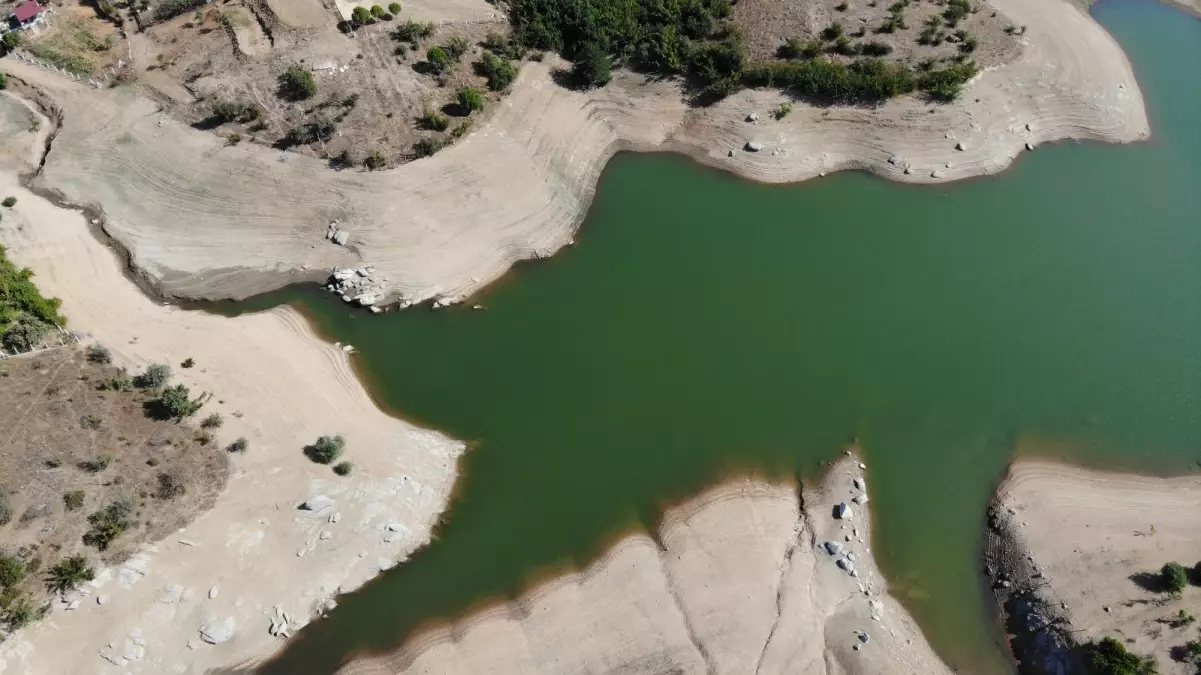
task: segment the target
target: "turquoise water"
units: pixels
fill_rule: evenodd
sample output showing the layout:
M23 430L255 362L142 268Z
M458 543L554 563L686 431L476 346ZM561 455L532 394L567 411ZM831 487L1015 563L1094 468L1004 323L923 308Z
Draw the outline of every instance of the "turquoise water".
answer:
M490 599L515 596L541 575L586 563L623 531L653 526L663 507L736 470L810 478L855 439L866 453L878 526L874 548L891 583L949 665L979 675L1006 672L1001 636L986 603L980 571L980 537L987 500L1015 451L1049 453L1090 464L1163 472L1192 471L1201 455L1201 138L1200 21L1144 0L1103 0L1094 14L1123 44L1136 68L1152 115L1153 140L1128 147L1070 143L1030 152L1005 176L933 188L902 186L854 173L788 187L750 184L668 155L619 155L607 168L578 244L549 261L522 265L478 299L489 311L457 309L368 316L312 289L292 289L239 304L241 312L287 302L299 305L328 337L357 345L356 366L383 407L473 443L449 517L431 547L342 601L330 619L310 626L265 673L328 673L353 653L391 649L426 622L453 619Z

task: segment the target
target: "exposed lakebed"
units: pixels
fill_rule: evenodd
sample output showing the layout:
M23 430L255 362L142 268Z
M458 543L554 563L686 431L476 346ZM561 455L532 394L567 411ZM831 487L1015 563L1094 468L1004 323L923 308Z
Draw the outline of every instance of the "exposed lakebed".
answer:
M652 527L662 508L735 471L813 478L822 464L857 439L867 459L878 527L874 549L892 585L950 666L975 674L1004 672L1005 660L984 598L979 551L984 511L992 489L1015 451L1051 452L1087 463L1161 472L1190 471L1201 454L1201 135L1195 123L1201 100L1195 72L1180 65L1201 61L1201 21L1144 0L1105 0L1093 13L1122 42L1139 76L1152 118L1153 140L1129 147L1076 144L1039 148L1004 176L935 188L902 186L854 173L787 187L756 186L667 155L618 155L606 170L578 244L548 261L523 265L468 306L370 316L314 289L291 289L238 304L237 312L288 303L301 307L328 338L357 346L356 368L385 409L473 443L452 508L431 547L342 601L329 620L312 624L265 673L328 673L353 652L393 648L424 622L453 619L493 598L515 595L544 575L589 562L605 545L633 527Z

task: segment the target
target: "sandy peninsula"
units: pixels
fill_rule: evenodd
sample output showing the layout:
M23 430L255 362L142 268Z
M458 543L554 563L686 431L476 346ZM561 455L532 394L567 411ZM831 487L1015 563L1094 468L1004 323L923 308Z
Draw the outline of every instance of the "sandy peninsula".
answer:
M618 150L675 151L752 180L780 183L800 181L843 169L863 169L897 181L930 183L1000 172L1028 147L1071 138L1123 143L1147 138L1149 131L1141 94L1127 59L1116 42L1079 7L1065 0L996 0L990 4L1017 25L1027 26L1017 58L977 75L955 104L933 105L911 96L874 108L796 106L784 120L769 120L767 112L786 98L777 91L746 90L708 108L689 108L676 84L624 74L606 88L584 93L566 90L551 81L552 62L525 64L514 88L489 121L449 150L386 172L331 171L321 160L244 143L235 145L171 119L154 101L129 88L96 90L24 62L9 60L2 67L41 92L61 118L39 181L74 202L103 208L105 231L130 252L135 267L164 295L193 298L242 297L300 280L323 280L334 266L372 265L379 297L411 304L436 297L459 301L500 276L517 260L548 256L573 239L605 162ZM328 225L335 220L350 234L347 247L325 241ZM745 152L747 141L762 143L761 152Z
M517 675L593 672L651 673L918 673L940 675L951 672L935 655L906 611L888 592L870 553L871 527L869 511L852 501L867 490L858 462L848 456L831 469L821 484L806 488L745 478L721 484L668 511L657 533L627 536L588 568L551 581L517 601L488 609L455 625L414 638L394 654L352 662L339 672L343 675L404 675L490 672ZM846 503L852 511L839 520L834 507Z
M986 554L1005 613L1017 657L1033 673L1077 672L1080 645L1112 636L1133 652L1152 657L1164 675L1193 675L1198 666L1180 652L1185 644L1200 637L1195 622L1181 620L1181 610L1187 615L1201 613L1201 589L1193 583L1177 598L1161 589L1157 578L1164 563L1176 561L1190 569L1201 560L1201 539L1198 535L1201 518L1201 476L1157 478L1089 470L1043 460L1018 460L997 492Z
M203 673L216 667L255 661L281 648L284 639L268 634L273 621L289 613L284 635L294 632L339 592L349 591L422 546L446 505L463 444L407 424L381 413L357 381L344 351L317 338L297 313L282 309L232 320L154 303L129 281L117 255L97 240L83 215L57 207L19 186L17 172L36 132L7 134L0 144L0 193L19 198L0 223L0 238L13 259L33 269L42 292L61 298L71 329L111 348L118 363L136 371L149 363L194 358L198 366L176 374L191 389L215 393L205 410L223 414L222 445L242 435L250 441L247 453L232 457L232 477L213 509L176 534L139 552L118 568L99 571L96 581L83 589L78 608L70 612L58 605L43 619L0 644L0 673L18 675L61 675L65 673ZM301 449L322 434L343 433L356 471L345 479L305 458ZM6 120L33 113L10 95L0 94ZM213 645L201 638L202 628L212 637L227 633L227 640ZM314 510L297 510L306 501Z

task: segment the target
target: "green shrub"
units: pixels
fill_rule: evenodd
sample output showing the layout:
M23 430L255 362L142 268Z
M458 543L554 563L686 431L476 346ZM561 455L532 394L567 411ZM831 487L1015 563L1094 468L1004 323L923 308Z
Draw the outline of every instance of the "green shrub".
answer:
M290 66L279 78L279 93L283 98L295 101L312 98L316 93L318 88L312 71L299 64Z
M1131 653L1122 643L1112 638L1105 638L1098 643L1093 643L1087 646L1089 663L1094 675L1154 675L1157 671L1154 660L1150 658Z
M402 10L402 5L397 2L393 2L388 5L388 9L391 14L395 16L399 14Z
M36 618L36 611L26 598L22 597L16 597L9 602L0 616L6 629L10 632L15 631L27 625Z
M83 556L73 556L62 560L48 571L45 579L48 590L59 593L74 589L80 584L94 579L94 571Z
M0 343L6 349L12 352L28 352L40 344L51 329L50 325L32 316L20 316L16 322L9 325L0 339Z
M352 471L353 466L351 462L347 461L343 461L333 466L334 473L340 476L348 476Z
M448 41L445 48L448 54L457 61L470 49L471 45L470 41L466 37L460 36L455 36Z
M240 437L228 446L227 450L232 453L234 452L239 453L245 452L248 447L248 441L245 437Z
M164 416L178 420L192 415L199 410L202 405L201 399L191 399L189 389L180 383L163 390L158 400L159 407Z
M25 565L18 559L14 556L2 553L0 553L0 588L10 588L22 581L25 575Z
M432 36L435 30L434 24L430 23L424 23L411 21L407 21L396 28L390 35L395 41L416 44L419 39L423 39Z
M373 150L364 160L364 166L368 169L373 171L379 169L384 169L387 165L387 158L378 150Z
M183 369L189 369L195 366L195 361L192 357L188 357L180 364Z
M0 72L0 90L3 90L7 88L7 76L4 72ZM8 34L7 32L4 37L7 38Z
M83 544L97 548L101 551L105 551L113 541L132 525L127 518L133 509L127 502L119 501L110 504L106 507L88 516L88 521L91 527L83 536Z
M358 24L366 24L372 21L372 15L368 8L361 6L356 6L352 11L352 20Z
M83 507L85 498L85 494L83 490L73 490L63 494L63 499L65 507L67 511L74 511Z
M844 35L844 26L839 22L833 22L822 31L822 37L828 41L832 41Z
M107 453L101 453L91 460L85 460L78 463L77 467L82 470L89 473L98 473L104 471L111 463L113 458L111 454Z
M0 526L6 525L11 521L12 515L12 509L7 496L4 493L0 493Z
M477 69L480 74L486 77L489 89L496 91L506 90L516 78L518 71L516 66L513 62L490 53L485 53L477 64Z
M834 9L839 12L843 12L847 11L849 7L847 2L841 2L840 4L836 5Z
M779 104L773 112L773 116L778 120L782 119L792 112L792 103L784 102Z
M891 53L894 49L889 45L881 42L871 41L861 45L858 51L863 55L876 57L885 56Z
M942 15L945 20L950 26L954 27L971 12L970 0L948 0L947 6Z
M610 81L612 65L609 55L597 45L589 44L582 49L573 64L572 72L576 82L585 87L602 87Z
M449 120L447 116L430 109L426 109L418 120L419 126L428 130L443 131L449 127Z
M1174 594L1180 594L1188 584L1188 574L1185 568L1177 562L1168 562L1162 568L1160 574L1161 583L1166 592Z
M111 364L112 360L111 350L100 344L96 343L89 346L86 353L87 359L90 362L100 364Z
M455 129L451 132L451 136L456 139L463 137L469 131L472 126L472 120L468 119L463 119L456 125Z
M222 123L237 122L253 122L261 116L261 110L254 104L232 101L216 101L211 108L212 116Z
M436 73L444 72L448 68L452 62L452 58L445 48L436 45L430 48L427 52L427 61L430 65L431 69Z
M154 363L147 367L145 371L134 379L134 384L140 388L153 389L161 387L167 383L171 376L171 370L169 366L165 364Z
M468 112L483 110L485 103L485 98L483 93L471 86L464 86L459 88L456 94L456 100L459 106Z
M0 40L0 56L3 56L14 49L19 46L22 40L20 31L7 31ZM7 87L7 78L5 78L4 83Z
M432 138L423 138L416 142L413 146L414 153L416 158L422 158L431 156L441 149L443 145L442 141Z
M155 21L162 22L186 13L193 9L197 9L206 4L206 0L163 0L156 6L152 16Z
M330 464L336 461L341 455L344 449L345 441L341 435L336 435L332 437L326 436L320 437L313 445L306 448L305 452L311 461L322 464Z

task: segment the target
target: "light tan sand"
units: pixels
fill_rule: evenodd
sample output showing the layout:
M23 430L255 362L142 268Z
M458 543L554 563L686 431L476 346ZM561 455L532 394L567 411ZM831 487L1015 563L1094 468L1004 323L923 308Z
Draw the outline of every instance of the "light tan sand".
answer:
M859 508L851 522L834 520L831 507L858 494L851 479L863 474L849 457L830 472L821 488L805 490L802 512L795 486L735 479L668 511L656 540L646 535L629 535L587 570L557 578L516 602L486 610L453 626L421 636L392 655L359 660L343 668L342 675L466 675L483 672L519 675L594 673L711 673L715 674L784 673L893 673L939 675L951 672L934 655L910 617L886 591L869 551L870 527L867 511ZM856 578L841 570L821 545L834 539L855 553ZM869 641L861 643L856 631L866 631Z
M1131 578L1140 574L1157 574L1165 562L1176 561L1190 568L1201 559L1201 475L1166 479L1093 471L1046 461L1018 460L998 491L998 508L1008 523L1007 536L1016 544L1018 565L1036 567L1044 576L1036 580L1037 594L1069 620L1068 628L1079 643L1115 636L1135 652L1154 656L1164 675L1193 675L1198 667L1172 660L1170 650L1201 636L1196 623L1174 629L1167 623L1182 609L1194 615L1201 615L1201 589L1190 585L1179 599L1142 587ZM1021 569L1012 571L1012 577L1021 577Z
M525 64L516 86L487 124L451 149L385 173L332 172L319 160L244 143L230 148L212 134L193 130L155 112L155 104L127 90L92 90L10 58L1 66L49 91L65 110L65 122L46 164L44 181L77 203L102 205L108 216L107 231L131 251L136 265L167 294L190 297L240 297L301 279L323 278L332 265L373 264L388 296L414 301L437 297L461 299L503 274L516 260L550 255L570 241L590 202L599 172L612 154L622 149L679 151L756 181L791 182L842 169L864 169L895 180L930 183L1001 171L1026 147L1072 137L1121 143L1146 138L1149 132L1141 95L1127 60L1114 40L1079 8L1065 0L997 0L992 4L1016 25L1027 25L1022 55L1003 66L983 73L967 86L961 101L944 107L906 98L873 109L796 107L782 122L767 114L784 96L774 91L746 91L707 109L688 109L675 85L624 75L603 91L574 93L551 83L551 62ZM327 224L336 219L352 234L348 249L324 241ZM742 150L748 139L765 144L758 154ZM744 121L750 111L762 116L757 125Z
M61 298L71 330L85 332L112 349L119 363L137 369L157 360L175 364L191 356L198 364L188 371L175 367L177 378L194 390L215 394L201 413L221 412L226 422L217 435L223 446L241 435L249 439L249 451L232 457L232 477L215 508L175 535L147 549L117 569L104 570L73 612L56 605L48 616L0 644L0 672L9 675L59 675L79 673L195 673L271 655L284 641L268 634L274 605L305 622L314 608L340 590L352 589L424 544L447 499L462 445L436 434L419 430L379 412L358 382L343 351L316 338L300 316L288 309L231 319L156 305L125 278L114 254L96 241L82 215L55 207L17 184L22 138L5 136L0 142L0 194L19 198L0 223L0 239L16 262L32 268L42 292ZM304 458L302 448L321 434L344 433L354 474L344 479ZM200 644L198 630L207 620L233 617L236 626L233 638L220 645ZM319 513L297 511L300 502L324 494L334 502ZM17 116L11 96L0 97L3 120ZM122 667L104 662L103 654Z

